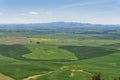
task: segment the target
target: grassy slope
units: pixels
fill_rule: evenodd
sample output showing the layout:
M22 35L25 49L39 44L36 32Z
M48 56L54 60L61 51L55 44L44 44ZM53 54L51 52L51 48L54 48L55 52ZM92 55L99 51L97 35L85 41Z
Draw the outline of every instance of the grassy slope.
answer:
M103 77L106 79L104 80L113 80L115 76L116 77L119 77L120 75L119 71L120 72L119 66L120 68L120 63L119 63L120 61L119 56L120 58L120 53L116 53L114 54L108 55L106 56L93 58L91 59L87 59L75 62L70 64L71 65L76 65L81 67L85 69L85 71L86 71L92 74L96 73L101 72ZM73 78L77 78L75 79L69 77L70 73L70 71L68 76L68 72L67 74L65 70L64 71L63 69L64 74L64 76L63 74L62 80L80 80L78 79L85 80L90 80L90 76L88 75L85 74L87 73L83 73L77 72L79 73L74 75L76 76ZM56 80L61 80L61 78L60 78L62 74L58 72L57 71L56 73L45 75L38 78L37 80L54 80L58 79ZM53 75L58 74L57 77ZM66 74L66 77L63 77L65 76Z
M60 46L50 45L45 45L39 44L41 45L32 44L34 45L26 45L26 47L30 49L32 52L32 53L24 55L24 57L32 59L43 60L77 60L77 57L72 53L66 50L57 48Z
M115 48L113 45L111 46L107 46L108 53L105 51L106 52L105 55L101 56L98 54L102 54L102 53L104 49L100 51L102 52L97 54L99 55L97 56L92 58L84 59L83 59L79 61L75 61L70 64L71 65L77 65L81 67L86 69L86 71L87 71L94 74L94 73L101 72L103 77L106 79L104 80L113 80L114 77L119 77L120 75L119 71L120 72L119 66L120 68L120 62L119 64L120 60L119 56L120 58L120 53L119 51L115 51L115 52L113 51L112 50L117 49L119 49L120 46L117 46L117 48L115 44ZM58 73L54 73L59 75L57 75L59 77L55 77L54 74L53 74L41 76L41 77L37 79L39 80L55 80L53 79L61 80L60 77L61 77L60 75L63 75L61 73L57 72ZM90 77L88 75L85 77L86 74L83 73L81 76L80 72L78 77L75 77L76 79L71 78L67 75L68 73L63 74L68 76L66 77L63 76L62 80L80 80L78 79L86 80L90 80L85 78L88 77L86 78ZM109 50L109 47L111 48L111 47L114 49ZM69 50L75 51L74 50L74 49L72 50L72 48ZM96 50L99 51L98 48L98 46ZM90 51L91 51L93 50L90 50L88 51L91 53ZM94 49L93 52L95 52L95 51ZM77 74L74 75L77 76ZM111 54L111 50L112 51L112 52ZM78 50L79 52L79 49Z
M85 80L89 80L89 79L91 75L92 74L90 74L86 72L82 72L76 71L72 72L71 70L62 70L60 71L54 72L46 75L44 76L39 77L37 80L81 80L79 79Z
M83 59L79 61L67 62L63 62L51 61L47 62L37 61L38 62L34 61L17 60L17 58L6 56L6 58L3 54L3 56L0 56L0 63L1 61L0 68L0 72L15 79L16 80L21 80L27 77L38 74L43 74L52 71L56 71L58 72L53 73L50 75L45 75L42 77L40 77L40 80L49 80L60 79L62 78L62 80L74 80L69 77L67 77L68 76L70 75L71 71L72 70L62 70L58 71L56 70L63 66L68 65L66 66L73 65L77 65L81 67L87 69L85 70L91 73L100 72L102 72L103 73L105 78L111 80L111 77L118 77L120 75L119 71L120 71L119 67L120 67L119 61L120 62L119 56L120 58L120 53L118 52L111 53L103 56L99 56L99 54L97 57L95 56L91 58ZM56 51L56 55L57 53L58 55L57 50L58 52L59 50L58 46L48 45L41 45L43 46L33 44L31 45L25 45L26 47L32 51L36 51L34 49L36 46L38 51L41 52L41 50L45 49L49 51L50 50ZM75 75L77 77L74 77L75 79L76 80L79 78L81 78L83 80L87 80L85 76L89 77L90 76L84 73L83 74L78 72L76 72ZM66 53L74 55L73 53L74 49L72 52L62 49L62 50L59 51L65 51ZM77 48L77 49L79 53L79 48ZM94 50L90 50L88 51L93 51L94 53ZM110 53L110 50L108 50L108 53ZM120 46L117 46L117 50L119 47ZM50 57L54 58L52 56L48 56ZM67 76L65 77L61 77L61 76ZM54 57L59 57L60 56L56 56ZM81 50L83 50L84 46ZM71 50L73 49L75 48L71 48ZM65 54L64 58L66 56ZM58 75L57 76L57 77L54 76ZM98 46L97 49L98 51ZM63 57L64 53L62 56ZM75 55L74 57L76 58ZM43 77L46 76L48 77ZM89 48L91 48L90 46ZM31 55L30 53L29 55ZM101 51L101 48L100 49ZM44 57L45 59L45 56ZM82 76L79 76L80 75Z
M61 46L60 48L67 50L75 54L76 56L76 58L77 56L79 60L92 58L97 57L99 57L111 54L117 52L117 50L109 48L96 47L88 46Z
M35 62L31 60L32 61L26 61L28 60L22 57L23 54L27 54L29 51L28 49L21 45L0 45L0 64L1 62L0 67L0 73L2 73L15 79L16 80L20 80L27 77L31 75L39 74L53 70L57 68L58 67L60 66L58 65L53 63L45 62L46 63L40 62ZM50 64L50 68L49 66Z

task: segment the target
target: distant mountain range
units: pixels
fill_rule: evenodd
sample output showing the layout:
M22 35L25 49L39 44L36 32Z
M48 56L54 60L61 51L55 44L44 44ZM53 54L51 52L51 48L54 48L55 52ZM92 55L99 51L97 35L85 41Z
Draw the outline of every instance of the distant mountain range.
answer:
M120 27L120 25L109 25L95 24L85 23L71 22L52 22L50 23L39 23L25 24L0 24L0 27L3 26L1 27L5 26L3 27L7 26L12 27L10 26L21 27L25 27L23 26L30 27L71 27L69 28L74 27Z

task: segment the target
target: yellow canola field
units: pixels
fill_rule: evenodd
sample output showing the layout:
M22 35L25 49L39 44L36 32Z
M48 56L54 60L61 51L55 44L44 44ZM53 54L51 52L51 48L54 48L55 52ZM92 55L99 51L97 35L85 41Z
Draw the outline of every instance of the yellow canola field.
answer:
M58 39L50 38L32 38L32 40L39 41L49 41L56 40Z

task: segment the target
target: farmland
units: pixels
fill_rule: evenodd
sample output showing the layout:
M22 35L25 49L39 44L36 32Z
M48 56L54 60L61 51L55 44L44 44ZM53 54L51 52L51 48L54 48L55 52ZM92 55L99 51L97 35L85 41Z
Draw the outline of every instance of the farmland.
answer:
M120 77L120 68L119 70L120 64L120 36L119 38L120 32L120 28L118 27L111 27L107 28L103 27L89 27L85 28L77 27L72 27L68 28L60 27L56 28L52 27L24 27L26 26L20 27L16 27L16 25L12 26L14 27L0 27L0 76L0 80L53 80L91 80L91 76L96 73L101 73L103 78L106 80L112 80L115 78Z

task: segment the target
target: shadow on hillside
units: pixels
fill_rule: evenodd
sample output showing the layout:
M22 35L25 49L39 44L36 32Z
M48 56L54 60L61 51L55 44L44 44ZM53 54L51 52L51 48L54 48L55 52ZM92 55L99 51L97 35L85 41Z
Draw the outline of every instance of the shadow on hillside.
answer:
M118 47L116 48L120 47L120 43L116 43L112 44L104 45L102 46L109 47Z
M108 48L97 47L83 46L62 46L60 47L59 48L67 50L75 54L76 58L77 56L79 60L92 58L97 57L99 57L111 54L119 51L114 49ZM0 55L7 56L5 57L9 57L19 60L34 61L55 61L60 62L58 61L62 62L62 61L66 62L70 61L69 62L73 60L53 60L55 59L51 60L36 60L23 57L22 57L23 55L31 53L33 51L31 51L23 45L16 44L14 45L2 45L1 43L0 48Z
M58 62L60 62L65 61L63 62L67 61L65 62L71 61L73 60L63 60L65 59L59 60L54 59L52 60L44 60L38 59L39 60L34 59L31 59L23 57L23 55L28 54L33 52L31 51L26 47L23 45L17 44L11 45L7 45L1 44L0 47L0 55L12 58L19 60L30 61L37 61L48 62L52 62L50 61L55 62L53 61Z
M77 56L79 60L92 58L97 57L99 57L111 54L117 52L118 52L118 50L107 48L97 47L83 46L62 46L58 48L64 49L71 52L75 54L76 58Z
M31 53L31 51L27 48L22 45L14 44L16 45L2 45L1 43L0 48L0 54L4 56L9 57L20 60L28 60L26 58L22 57L22 55Z

